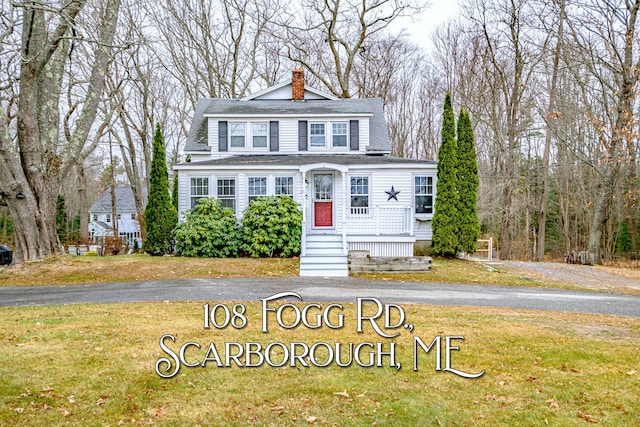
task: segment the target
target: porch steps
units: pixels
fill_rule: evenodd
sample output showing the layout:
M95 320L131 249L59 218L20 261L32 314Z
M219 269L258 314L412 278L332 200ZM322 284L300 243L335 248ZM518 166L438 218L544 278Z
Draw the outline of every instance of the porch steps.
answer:
M348 276L348 260L347 256L343 254L342 241L342 236L330 235L308 235L306 241L306 254L300 258L300 276L323 277L343 277Z

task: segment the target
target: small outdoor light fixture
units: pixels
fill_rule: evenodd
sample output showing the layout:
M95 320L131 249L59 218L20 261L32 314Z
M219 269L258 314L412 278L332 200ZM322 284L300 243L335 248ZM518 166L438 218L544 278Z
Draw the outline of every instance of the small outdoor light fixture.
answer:
M25 195L21 192L20 192L16 194L16 199L24 199L25 197Z

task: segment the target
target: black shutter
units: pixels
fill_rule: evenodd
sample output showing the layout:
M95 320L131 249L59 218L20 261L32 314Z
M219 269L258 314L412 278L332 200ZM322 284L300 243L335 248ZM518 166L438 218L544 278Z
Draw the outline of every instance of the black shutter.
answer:
M358 151L359 149L359 121L357 120L351 120L350 123L350 150L354 151Z
M298 122L299 126L299 151L307 151L308 136L308 125L306 120L301 120Z
M223 152L228 151L228 121L218 121L218 151Z
M270 121L270 127L269 131L270 141L270 151L275 152L279 151L279 122L277 121Z

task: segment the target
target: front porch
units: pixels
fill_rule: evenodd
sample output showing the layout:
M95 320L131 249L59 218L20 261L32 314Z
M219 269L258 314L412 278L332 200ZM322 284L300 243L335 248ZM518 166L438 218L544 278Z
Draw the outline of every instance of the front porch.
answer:
M371 203L373 199L368 177L362 182L363 173L350 171L348 165L322 163L299 167L303 184L302 209L303 214L300 271L300 276L348 276L348 255L350 251L366 251L373 256L382 256L405 257L413 256L413 247L415 242L413 210L412 206L391 206ZM358 199L354 197L354 180L358 180Z

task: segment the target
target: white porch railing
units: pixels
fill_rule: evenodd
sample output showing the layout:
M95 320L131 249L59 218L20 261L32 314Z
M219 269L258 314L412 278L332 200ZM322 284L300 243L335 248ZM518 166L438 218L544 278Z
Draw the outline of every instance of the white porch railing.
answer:
M413 219L411 207L392 207L394 208L375 206L371 208L352 208L348 211L346 225L346 230L348 234L386 235L403 234L413 235Z

